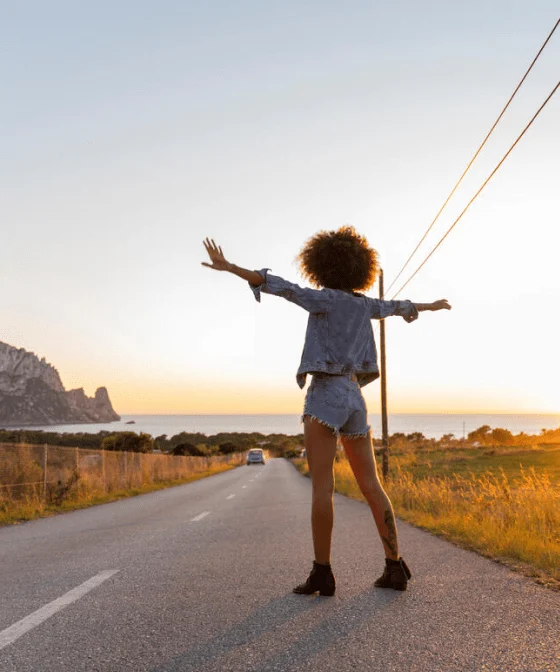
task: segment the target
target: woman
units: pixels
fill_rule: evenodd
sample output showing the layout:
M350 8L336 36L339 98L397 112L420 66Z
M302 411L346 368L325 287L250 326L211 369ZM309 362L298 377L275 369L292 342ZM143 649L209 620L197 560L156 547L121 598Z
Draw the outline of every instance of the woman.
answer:
M400 554L394 515L391 503L378 478L365 402L360 388L379 377L371 320L397 315L412 323L421 311L451 309L446 299L427 304L407 301L386 301L365 296L361 292L371 288L379 272L377 253L353 227L345 226L335 231L321 231L306 242L298 257L302 275L318 289L304 288L269 273L269 269L254 271L238 267L225 259L221 248L211 238L203 241L211 262L202 264L217 271L227 271L249 282L258 302L262 292L282 297L309 312L305 343L296 379L300 387L304 387L307 373L313 377L306 396L303 414L305 445L312 484L312 531L315 559L308 580L294 588L294 593L334 596L336 584L330 562L333 521L334 461L339 436L358 484L371 510L385 551L386 561L384 572L374 585L404 591L412 574Z

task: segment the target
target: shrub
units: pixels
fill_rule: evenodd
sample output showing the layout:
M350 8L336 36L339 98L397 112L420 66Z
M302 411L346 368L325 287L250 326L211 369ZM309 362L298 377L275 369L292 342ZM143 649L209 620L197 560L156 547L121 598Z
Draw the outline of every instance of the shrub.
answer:
M219 453L224 455L231 454L237 452L241 452L240 447L231 441L227 441L219 445Z
M143 433L137 434L133 432L120 432L108 436L103 439L101 443L101 448L110 451L136 452L143 453L149 453L153 452L154 444L154 440L150 435Z
M192 444L188 443L182 443L176 446L175 446L172 452L173 455L184 456L206 456L206 452L200 448Z

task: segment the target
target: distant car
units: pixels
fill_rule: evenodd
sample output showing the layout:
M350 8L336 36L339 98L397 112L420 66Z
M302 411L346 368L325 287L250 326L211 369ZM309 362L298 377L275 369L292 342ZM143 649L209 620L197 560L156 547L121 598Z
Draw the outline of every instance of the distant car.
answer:
M259 463L265 465L265 457L263 449L250 449L247 458L247 465Z

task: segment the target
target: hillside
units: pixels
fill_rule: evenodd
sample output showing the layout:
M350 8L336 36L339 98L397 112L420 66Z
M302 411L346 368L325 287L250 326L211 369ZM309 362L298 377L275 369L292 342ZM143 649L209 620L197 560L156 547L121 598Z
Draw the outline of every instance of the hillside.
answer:
M0 342L0 426L33 425L47 425L73 423L104 423L120 420L120 416L114 411L106 387L99 387L93 397L87 397L83 389L65 390L56 368L44 359L40 359L34 353Z

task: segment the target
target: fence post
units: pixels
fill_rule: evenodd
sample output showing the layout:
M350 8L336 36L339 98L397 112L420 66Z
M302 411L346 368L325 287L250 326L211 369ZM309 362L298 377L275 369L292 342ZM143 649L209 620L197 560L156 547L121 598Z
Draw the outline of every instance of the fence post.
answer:
M127 465L127 451L125 451L124 454L124 487L128 489L128 484Z
M387 395L386 353L385 340L385 319L380 319L380 345L381 367L381 398L382 432L382 443L383 447L382 458L382 470L383 478L387 480L388 472L389 449L388 428ZM379 299L384 300L384 278L383 271L381 268L379 276Z
M47 499L47 478L48 456L48 444L44 443L43 462L43 502L45 503Z
M106 480L105 459L105 449L101 449L102 457L102 472L103 488L105 494L107 490L106 484Z
M79 469L79 449L77 446L75 449L76 466L76 470L78 473Z

